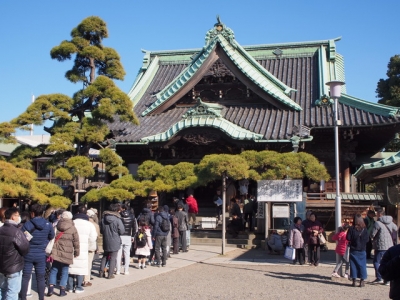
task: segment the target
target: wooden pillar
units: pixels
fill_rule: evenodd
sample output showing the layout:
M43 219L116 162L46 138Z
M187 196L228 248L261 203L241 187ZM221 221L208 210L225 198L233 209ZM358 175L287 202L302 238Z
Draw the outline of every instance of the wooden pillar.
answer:
M343 178L344 190L345 193L349 193L350 191L350 183L351 177L349 164L350 163L346 162L346 165L344 169L344 174Z

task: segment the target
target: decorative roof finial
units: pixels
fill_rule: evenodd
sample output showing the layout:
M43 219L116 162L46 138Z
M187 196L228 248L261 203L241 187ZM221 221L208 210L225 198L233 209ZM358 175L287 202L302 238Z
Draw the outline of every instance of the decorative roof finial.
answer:
M217 23L214 24L214 28L210 29L206 34L205 41L206 39L206 47L210 42L210 41L220 34L221 35L225 38L226 38L231 44L234 39L234 35L233 31L222 23L219 15L217 15Z

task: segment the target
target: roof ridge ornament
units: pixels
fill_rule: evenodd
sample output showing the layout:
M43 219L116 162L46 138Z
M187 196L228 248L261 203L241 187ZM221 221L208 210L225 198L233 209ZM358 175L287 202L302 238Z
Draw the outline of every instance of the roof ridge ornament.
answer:
M196 106L186 112L182 117L184 119L201 116L208 116L217 117L217 118L221 117L222 106L218 104L208 103L203 102L200 97L198 97Z
M221 16L217 15L217 23L214 24L214 28L211 29L207 31L205 39L205 47L208 46L211 41L219 35L221 35L225 38L232 44L233 40L235 39L233 31L223 23L221 22L220 17Z

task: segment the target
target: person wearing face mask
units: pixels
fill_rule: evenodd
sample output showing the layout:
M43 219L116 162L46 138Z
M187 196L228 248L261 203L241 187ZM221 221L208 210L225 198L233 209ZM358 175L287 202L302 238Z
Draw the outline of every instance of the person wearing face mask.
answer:
M5 223L0 229L0 254L0 276L1 298L2 299L18 300L18 296L21 286L22 276L22 272L24 265L24 257L29 251L30 244L22 231L18 228L18 224L21 222L21 218L18 209L14 207L5 210Z

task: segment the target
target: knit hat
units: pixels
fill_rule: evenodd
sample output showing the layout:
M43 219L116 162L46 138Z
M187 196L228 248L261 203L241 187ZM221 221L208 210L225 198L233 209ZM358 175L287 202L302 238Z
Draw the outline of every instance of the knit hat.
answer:
M95 213L92 209L88 209L90 210L87 210L87 214L90 218L91 217L95 215Z
M98 212L96 208L95 208L90 208L90 210L92 210L96 215Z
M64 211L61 216L62 219L68 219L72 220L72 213L68 211Z

